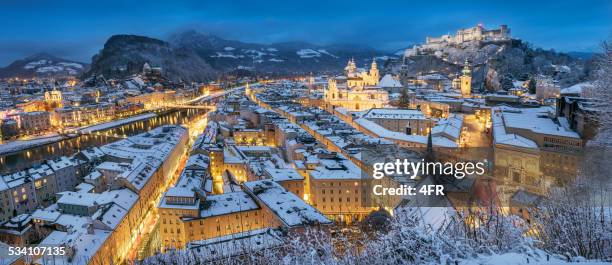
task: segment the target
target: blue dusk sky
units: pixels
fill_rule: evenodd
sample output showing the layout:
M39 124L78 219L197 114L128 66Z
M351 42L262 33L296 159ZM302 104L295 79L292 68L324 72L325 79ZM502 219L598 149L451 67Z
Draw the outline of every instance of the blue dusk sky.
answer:
M77 0L1 0L0 5L0 66L4 66L15 60L39 52L47 52L60 57L89 63L92 56L101 49L106 39L115 34L135 34L164 39L171 33L182 30L193 29L225 38L251 42L268 43L283 41L305 41L317 44L344 43L364 44L378 49L390 51L423 42L427 35L436 36L481 23L489 29L505 23L511 28L512 35L530 42L539 47L561 51L597 51L600 42L612 36L612 1L538 1L534 0L490 1L411 1L407 0L391 1L354 0L350 1L210 1L206 0L186 1L160 1L156 0L126 1L102 0L97 1Z

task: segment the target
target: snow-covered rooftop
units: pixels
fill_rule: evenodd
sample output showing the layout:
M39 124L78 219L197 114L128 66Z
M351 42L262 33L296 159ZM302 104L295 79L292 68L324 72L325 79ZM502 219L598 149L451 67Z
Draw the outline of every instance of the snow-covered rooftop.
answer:
M427 145L427 137L420 135L408 135L403 133L391 131L379 125L372 121L362 118L354 120L355 122L372 133L379 137L393 141L408 142L423 145ZM432 141L434 146L443 147L457 147L458 145L454 142L444 137L432 137Z
M243 185L249 192L255 196L264 204L288 227L292 227L316 224L329 224L332 222L322 214L295 195L285 189L276 182L269 180L258 180L260 181L245 182Z
M406 109L402 109L380 108L373 108L363 115L363 118L376 119L425 119L424 114L420 110Z
M218 237L212 238L205 240L193 241L188 244L187 248L196 250L206 261L211 261L221 259L221 258L234 256L262 249L271 248L283 245L285 242L280 231L267 228L254 230Z
M200 212L200 217L207 217L216 216L251 210L259 209L259 207L255 201L249 195L242 191L236 191L238 192L233 192L216 195L211 195L207 197L205 205Z
M559 94L564 95L570 94L575 95L583 95L583 94L588 92L588 90L592 90L594 87L592 83L590 82L583 82L561 89Z
M272 180L277 181L303 180L304 179L295 169L291 168L265 168L264 170L265 174L269 176Z
M541 107L539 108L528 108L520 109L520 112L503 112L502 116L506 128L514 128L530 130L536 133L575 138L580 138L579 134L573 131L565 129L550 118L548 114L551 110L547 107Z
M386 74L380 81L379 84L380 87L385 88L391 88L402 87L401 83L391 75L390 74Z
M492 116L493 138L495 144L500 144L525 148L530 148L537 149L538 147L536 143L531 140L516 134L507 133L502 119L501 114L495 113Z

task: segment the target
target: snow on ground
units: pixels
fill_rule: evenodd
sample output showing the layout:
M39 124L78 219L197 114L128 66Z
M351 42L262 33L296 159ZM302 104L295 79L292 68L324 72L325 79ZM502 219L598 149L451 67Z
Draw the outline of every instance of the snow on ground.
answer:
M478 264L487 265L522 265L526 264L545 265L568 264L595 265L611 265L612 263L608 262L592 261L584 260L568 262L560 257L551 255L548 261L546 254L542 251L536 250L536 255L531 256L526 254L514 253L513 252L509 253L480 256L476 258L464 260L458 263L464 265Z
M376 60L380 60L385 61L391 59L395 59L398 57L383 55L385 56L379 56L375 57ZM401 55L403 55L403 50L402 53Z
M59 66L55 66L54 65L50 66L47 66L41 67L36 70L36 72L40 73L53 72L57 72L64 71L64 67Z
M316 51L312 49L301 49L296 52L296 53L299 57L304 58L308 58L321 57L321 53Z
M72 74L83 68L83 65L77 63L65 62L60 62L55 64L50 60L46 60L42 59L44 60L35 61L27 63L24 67L24 69L35 69L35 71L39 73L56 72L67 71Z
M6 143L0 145L0 154L3 154L15 152L33 147L43 145L62 140L65 137L56 135L54 136L47 136L47 137L28 140L18 140Z
M80 69L84 67L80 64L76 63L63 62L61 62L57 64L67 67L79 68Z
M235 59L242 58L245 56L243 55L234 55L233 53L229 52L216 52L216 55L211 55L211 57L226 58L231 58Z
M138 115L124 119L109 122L91 126L82 128L79 128L77 131L84 133L88 133L120 126L129 123L141 120L143 120L155 117L158 114L152 113L148 113L144 114Z
M47 64L47 60L43 60L45 59L37 61L30 62L24 66L24 69L32 69L37 67L38 66ZM49 63L51 63L50 61Z
M339 58L338 57L330 53L324 49L318 49L320 50L316 50L320 53L325 54L335 58Z
M265 55L267 54L263 52L257 50L249 49L250 50L246 50L245 53L249 54L252 58L260 58Z

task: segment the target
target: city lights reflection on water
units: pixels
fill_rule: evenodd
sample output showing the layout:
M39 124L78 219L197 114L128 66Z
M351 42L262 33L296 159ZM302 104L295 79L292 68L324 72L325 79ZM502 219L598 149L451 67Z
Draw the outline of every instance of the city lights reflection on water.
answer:
M161 113L157 116L146 120L138 121L134 122L110 129L96 132L97 133L83 135L73 138L64 140L47 145L35 147L11 154L0 156L0 173L8 173L17 171L38 163L44 160L56 158L67 155L71 155L83 149L99 146L150 130L159 126L170 124L185 124L201 117L206 114L206 110L198 109L181 109L179 110L172 110Z

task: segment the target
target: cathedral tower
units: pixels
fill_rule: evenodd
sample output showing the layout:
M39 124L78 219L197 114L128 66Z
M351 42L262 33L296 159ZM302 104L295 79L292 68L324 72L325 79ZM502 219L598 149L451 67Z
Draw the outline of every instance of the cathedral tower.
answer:
M351 58L348 62L346 67L345 68L346 75L347 77L354 76L356 71L356 65L353 58Z
M374 86L378 85L380 79L379 75L379 71L377 67L377 64L375 58L374 58L372 62L371 67L369 73L369 79L371 80L368 80L367 85L374 85Z

